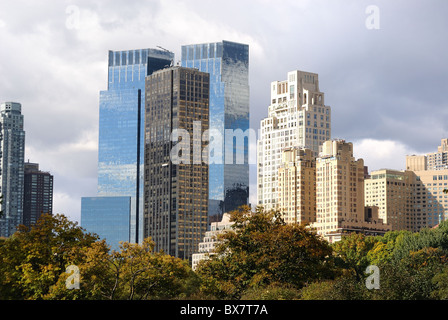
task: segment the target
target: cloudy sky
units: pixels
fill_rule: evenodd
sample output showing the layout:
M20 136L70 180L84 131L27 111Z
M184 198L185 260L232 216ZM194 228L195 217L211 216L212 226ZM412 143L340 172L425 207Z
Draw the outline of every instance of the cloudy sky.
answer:
M299 69L319 74L320 88L326 95L326 104L332 107L332 136L354 142L355 156L363 159L370 170L383 168L404 169L405 154L433 152L448 133L448 103L445 97L448 90L448 0L234 0L221 1L201 0L107 1L1 0L0 5L0 101L20 101L25 119L26 141L25 159L40 163L40 168L54 174L54 212L61 213L76 221L80 219L80 197L96 195L99 91L107 88L107 50L120 50L163 47L174 52L179 61L181 45L226 40L245 43L250 45L251 128L258 130L260 120L267 115L270 81L285 80L288 71ZM251 201L256 199L255 166L251 167Z

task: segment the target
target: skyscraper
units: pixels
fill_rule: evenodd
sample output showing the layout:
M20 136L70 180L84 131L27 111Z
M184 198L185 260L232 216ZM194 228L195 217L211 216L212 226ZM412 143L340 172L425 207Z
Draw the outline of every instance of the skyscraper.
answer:
M282 151L290 147L308 148L312 151L314 156L318 155L320 146L331 137L331 108L324 103L324 94L319 89L318 74L301 71L290 71L287 76L287 80L272 82L270 87L271 97L271 103L268 109L268 117L261 121L259 140L257 144L258 151L257 162L257 190L258 204L268 210L277 208L278 204L278 169L281 164Z
M23 224L29 228L30 228L35 224L42 214L52 214L53 196L53 177L50 173L39 170L39 163L30 163L29 161L25 163L24 172L24 187L23 210Z
M192 254L198 250L198 245L207 230L208 220L208 163L209 95L210 85L209 74L194 69L177 66L155 72L147 78L146 87L145 147L144 186L145 205L144 218L144 237L151 237L155 244L155 249L183 259L191 259Z
M391 230L391 227L383 222L378 216L378 210L375 208L366 208L364 204L364 177L365 175L363 159L355 159L353 155L353 144L342 140L331 140L325 142L322 146L322 151L316 161L316 222L311 225L316 228L318 233L331 242L338 241L344 233L359 232L372 235L379 235Z
M0 236L9 237L15 232L18 225L23 223L23 202L24 180L24 159L25 141L24 120L21 111L21 104L13 102L5 102L0 105L0 193L2 197L0 224Z
M82 199L81 225L91 232L102 230L100 236L105 238L112 237L116 239L114 232L118 227L116 222L110 221L110 227L106 228L107 219L97 220L86 215L100 214L99 208L103 211L108 208L117 214L117 202L121 202L119 207L125 210L120 214L130 216L119 220L128 222L129 233L122 241L138 242L142 240L141 223L143 215L143 176L144 142L144 112L145 78L156 70L170 66L174 58L174 54L165 50L149 49L137 49L139 50L109 51L108 70L108 90L100 92L99 119L98 181L98 197L93 198L87 197ZM126 209L130 202L130 210Z
M210 112L209 116L211 143L215 146L210 151L209 178L209 215L211 221L220 221L223 213L228 212L248 203L249 189L249 171L248 142L244 141L249 132L249 45L226 41L221 42L186 45L182 46L182 66L199 70L210 74Z

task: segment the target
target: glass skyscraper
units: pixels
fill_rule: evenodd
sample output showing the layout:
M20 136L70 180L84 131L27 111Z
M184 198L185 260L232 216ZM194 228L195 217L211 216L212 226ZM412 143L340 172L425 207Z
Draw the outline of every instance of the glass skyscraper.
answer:
M87 231L98 233L102 238L113 239L116 232L113 228L106 230L102 227L104 220L93 219L89 216L101 215L101 211L108 208L117 214L115 197L130 197L129 209L121 200L122 215L129 217L120 221L128 221L129 235L120 241L138 242L142 240L143 196L144 132L144 112L145 78L156 70L168 67L172 64L175 55L167 50L149 49L137 49L139 50L115 51L109 51L108 62L108 90L100 92L99 118L98 177L98 196L102 198L101 201L86 200L82 201L81 214L81 224L84 228L84 221L91 221L90 226ZM97 230L102 230L103 234L94 231ZM99 201L102 206L100 210L98 205ZM92 224L98 223L97 228ZM99 210L94 210L95 206Z
M0 237L10 237L16 230L17 226L23 223L23 203L24 181L24 159L25 141L24 120L21 111L21 104L13 102L5 102L0 105L0 194L2 198L0 218Z
M249 45L226 41L221 42L189 45L182 46L182 55L181 59L183 67L194 68L210 74L210 105L209 112L210 142L215 148L210 148L209 181L209 213L210 221L220 221L223 213L228 212L248 203L249 189L249 161L248 155L249 141L243 136L247 136L249 126Z

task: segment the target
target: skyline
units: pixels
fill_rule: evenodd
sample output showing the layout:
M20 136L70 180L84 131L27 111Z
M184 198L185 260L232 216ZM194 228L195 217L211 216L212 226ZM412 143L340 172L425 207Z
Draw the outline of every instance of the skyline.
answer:
M448 82L448 63L444 60L448 47L443 40L443 33L448 27L444 14L448 8L446 1L395 1L347 1L342 4L332 1L284 1L280 3L266 0L244 2L211 3L204 1L154 1L148 4L142 1L132 2L79 1L26 3L21 1L4 1L0 6L0 37L6 45L0 54L0 100L21 103L26 135L25 161L38 162L42 169L54 174L54 213L62 213L79 222L81 197L95 195L97 186L99 92L107 88L107 55L109 50L122 50L163 47L175 53L175 62L181 60L181 45L229 40L249 45L250 127L258 133L260 120L266 117L270 94L269 87L272 81L283 80L288 71L301 70L319 74L320 88L326 94L326 102L332 109L332 137L353 142L355 158L363 158L370 171L384 168L405 169L405 155L433 152L448 133L448 112L442 97ZM369 15L366 10L370 4L379 7L380 28L371 30L365 25ZM250 165L250 202L256 205L256 165ZM234 10L236 3L241 10Z

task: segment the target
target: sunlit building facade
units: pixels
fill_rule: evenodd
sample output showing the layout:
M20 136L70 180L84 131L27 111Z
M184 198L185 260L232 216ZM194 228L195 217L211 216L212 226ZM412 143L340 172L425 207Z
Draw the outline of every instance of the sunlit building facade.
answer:
M355 232L370 235L381 235L391 230L391 227L383 222L378 216L378 210L374 207L365 207L364 200L364 185L365 169L363 159L355 159L353 155L353 144L344 140L328 140L322 146L322 150L316 161L316 222L312 224L318 234L322 236L330 242L339 241L344 234Z
M320 146L331 137L331 108L325 104L324 93L319 90L318 74L296 70L288 73L287 80L272 82L270 87L271 99L268 111L268 117L262 120L260 126L260 133L257 144L257 190L258 204L269 210L278 208L278 170L282 162L282 152L286 149L292 147L309 148L317 158Z
M416 230L415 226L418 220L422 220L422 212L417 216L415 200L421 201L420 183L417 181L416 176L412 171L402 171L386 169L370 172L370 177L366 179L364 184L365 196L365 206L374 206L378 207L379 218L391 226L392 230L407 230L412 231Z
M286 223L291 223L308 224L316 221L316 158L310 149L291 148L285 150L282 155L282 164L279 169L278 174L278 209L281 213Z

